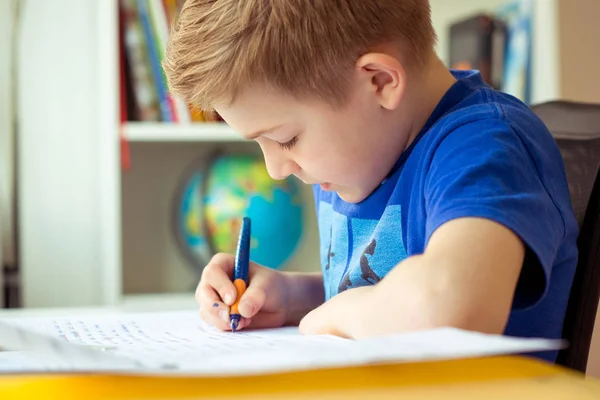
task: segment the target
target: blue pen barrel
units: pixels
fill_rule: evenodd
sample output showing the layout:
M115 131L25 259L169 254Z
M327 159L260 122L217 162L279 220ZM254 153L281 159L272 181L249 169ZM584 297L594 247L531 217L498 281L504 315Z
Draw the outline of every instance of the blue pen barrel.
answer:
M238 240L238 250L236 256L234 268L234 281L240 279L247 283L248 279L248 272L250 249L251 225L251 220L247 217L243 217L242 224Z
M238 242L236 258L235 258L233 282L237 292L237 297L235 303L231 306L230 313L230 321L232 331L235 331L238 327L241 316L238 309L239 303L248 285L248 276L250 248L251 228L251 220L245 216L242 221Z

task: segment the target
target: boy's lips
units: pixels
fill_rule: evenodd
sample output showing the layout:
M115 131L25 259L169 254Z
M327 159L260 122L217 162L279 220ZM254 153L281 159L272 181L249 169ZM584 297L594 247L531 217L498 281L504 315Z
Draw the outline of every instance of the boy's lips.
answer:
M322 190L329 191L327 190L332 190L332 184L328 182L323 182L313 181L301 179L304 184L311 185L318 185L320 186Z

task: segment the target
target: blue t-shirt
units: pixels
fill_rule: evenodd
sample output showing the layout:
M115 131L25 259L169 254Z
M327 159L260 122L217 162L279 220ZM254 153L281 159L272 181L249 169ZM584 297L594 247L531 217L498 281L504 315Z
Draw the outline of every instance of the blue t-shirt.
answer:
M348 288L378 283L392 268L408 256L423 253L431 234L444 223L459 217L483 217L504 225L516 233L527 246L526 260L518 284L506 334L525 337L561 338L564 317L577 260L577 245L578 225L573 212L561 155L547 128L526 105L513 97L489 88L476 71L452 71L457 80L441 100L416 139L402 155L384 182L364 200L356 204L344 202L335 192L324 192L316 185L314 189L321 246L320 257L327 299ZM557 352L538 355L553 361Z

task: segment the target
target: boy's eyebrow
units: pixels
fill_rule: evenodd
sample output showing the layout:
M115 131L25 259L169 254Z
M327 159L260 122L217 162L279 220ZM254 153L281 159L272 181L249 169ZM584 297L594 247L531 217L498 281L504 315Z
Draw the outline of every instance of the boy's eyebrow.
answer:
M257 131L253 133L246 135L245 134L245 138L249 140L253 140L263 135L274 131L280 128L281 128L282 125L280 125L275 127L264 130Z

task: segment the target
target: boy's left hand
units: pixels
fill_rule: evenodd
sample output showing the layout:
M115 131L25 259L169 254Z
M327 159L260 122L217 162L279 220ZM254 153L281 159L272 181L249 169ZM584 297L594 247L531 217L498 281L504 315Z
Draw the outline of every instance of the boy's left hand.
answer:
M299 329L302 334L329 334L354 339L368 335L364 328L368 323L369 311L373 311L377 307L375 299L375 285L349 289L335 296L328 301L312 311L303 318L300 323Z

